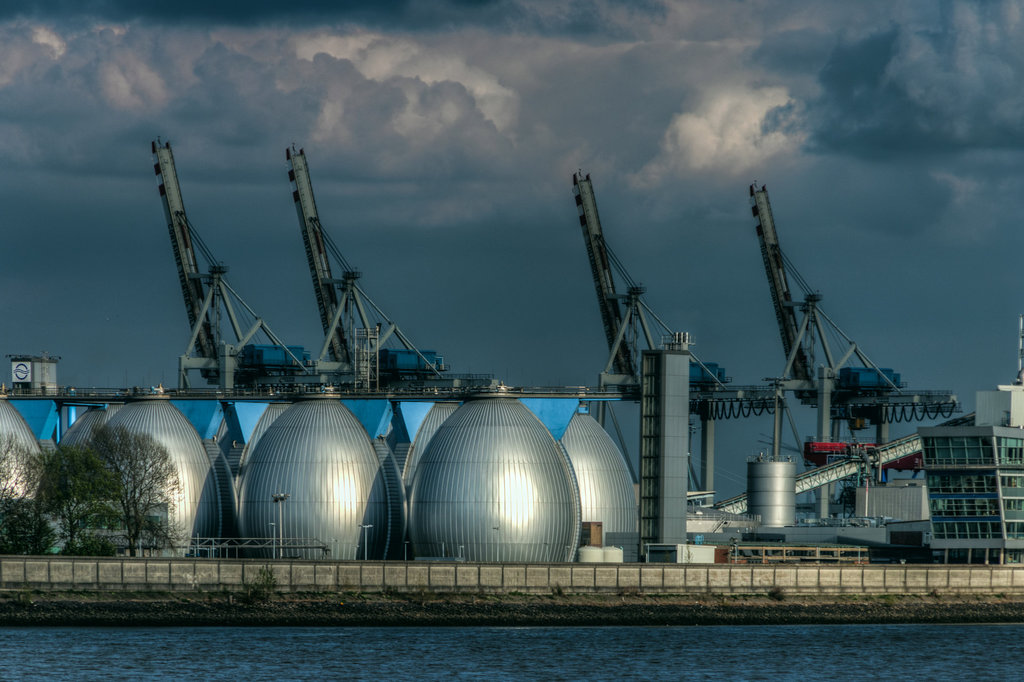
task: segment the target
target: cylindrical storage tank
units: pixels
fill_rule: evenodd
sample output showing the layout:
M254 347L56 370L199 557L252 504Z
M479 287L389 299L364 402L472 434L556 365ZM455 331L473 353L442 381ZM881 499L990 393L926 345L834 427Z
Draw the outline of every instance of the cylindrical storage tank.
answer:
M603 562L603 558L604 552L602 547L590 546L583 546L579 548L578 555L578 561L582 563L599 563Z
M29 458L39 454L40 450L38 442L24 418L6 398L0 397L0 487L18 496L24 495L30 492L26 485L29 463Z
M569 561L579 543L579 494L567 457L541 422L521 402L506 398L486 398L466 402L439 427L419 461L410 496L409 534L417 557L462 556L469 561L534 562Z
M606 546L602 548L603 552L602 561L605 563L623 563L624 557L623 548L612 546Z
M60 443L67 446L81 446L87 444L91 438L93 429L106 424L110 417L118 411L122 406L121 404L111 404L104 407L93 407L81 414L76 419L62 436Z
M752 515L760 515L762 527L779 527L795 525L795 487L796 465L793 461L772 460L761 456L747 461L747 512Z
M208 455L196 430L184 415L164 396L152 396L126 404L109 417L106 423L111 428L125 428L129 433L149 435L167 450L177 472L179 484L175 506L167 520L180 537L178 550L182 551L192 537L211 538L220 536L221 524L219 494Z
M239 487L239 534L248 538L282 538L285 547L277 553L306 558L324 558L326 548L332 557L340 559L383 559L389 539L388 496L379 461L366 431L352 413L335 396L303 400L292 405L273 421L247 458ZM267 547L254 555L269 557L273 548ZM284 501L274 503L274 495L288 495Z
M636 533L638 529L638 510L633 478L621 453L612 440L596 420L588 414L577 413L570 421L561 440L575 472L580 491L582 522L602 522L603 533Z

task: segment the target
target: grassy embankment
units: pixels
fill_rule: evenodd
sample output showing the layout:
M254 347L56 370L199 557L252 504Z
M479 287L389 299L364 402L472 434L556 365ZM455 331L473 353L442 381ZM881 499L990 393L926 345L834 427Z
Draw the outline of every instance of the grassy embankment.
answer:
M687 625L894 623L971 623L1024 622L1024 598L1001 595L858 596L796 597L777 590L767 595L719 596L642 595L633 593L606 595L552 593L547 595L507 594L454 595L433 593L375 594L280 594L258 589L243 593L186 593L152 592L131 593L0 591L0 625L93 625L118 626L201 625L440 626L560 625L569 626L612 625L654 626Z

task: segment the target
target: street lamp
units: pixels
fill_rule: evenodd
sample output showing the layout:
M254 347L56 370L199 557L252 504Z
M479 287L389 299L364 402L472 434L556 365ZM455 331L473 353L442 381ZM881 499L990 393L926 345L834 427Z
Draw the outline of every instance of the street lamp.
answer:
M270 521L269 526L271 530L272 546L272 558L276 558L277 554L276 545L276 538L275 523Z
M280 535L280 544L281 558L283 558L283 502L290 498L290 494L280 493L280 492L272 495L273 502L274 502L278 509L278 531Z
M368 546L367 545L367 533L368 529L372 528L374 524L359 524L359 526L363 531L364 557L364 561L368 560L367 559Z

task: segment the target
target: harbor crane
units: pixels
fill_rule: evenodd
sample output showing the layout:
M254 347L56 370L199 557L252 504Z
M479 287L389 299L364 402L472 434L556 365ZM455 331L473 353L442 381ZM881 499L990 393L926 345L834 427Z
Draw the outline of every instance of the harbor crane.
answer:
M151 146L157 180L191 332L186 350L179 358L179 388L191 388L190 371L198 370L207 383L232 391L237 383L252 385L272 380L272 375L308 373L301 348L286 346L260 317L246 304L224 278L229 269L214 257L187 217L181 193L170 143L152 141ZM272 347L280 359L274 364L257 361ZM225 316L228 321L234 338L231 342L222 334L221 321ZM206 274L200 270L196 252L197 247L209 266ZM270 344L260 345L252 343L260 333Z
M618 387L625 395L634 397L639 394L641 382L640 358L643 348L654 350L660 347L655 340L655 332L670 340L674 333L654 312L644 300L645 289L633 279L605 241L590 175L579 171L573 175L573 193L590 266L609 355L598 382L601 388ZM714 490L714 440L716 420L751 416L772 412L774 395L772 387L756 387L728 388L725 369L717 363L703 362L691 353L689 372L690 411L699 417L701 428L700 456L701 474L696 486L705 491ZM626 293L620 294L615 287L616 275L626 284ZM613 412L608 411L624 450L623 439ZM604 415L603 405L599 405L597 412L599 419Z
M872 423L876 429L875 443L888 443L890 423L951 416L958 407L956 396L946 391L905 391L900 374L876 364L821 308L822 294L813 292L785 256L780 246L766 187L749 186L750 201L764 266L785 355L785 364L778 380L780 390L793 392L801 403L817 407L817 442L831 442L839 439L841 425L845 424L855 430ZM804 301L795 301L789 286L789 274L804 290ZM838 339L838 345L834 348L829 338ZM824 360L815 368L816 357ZM854 358L862 365L852 365Z
M645 289L633 280L605 243L590 175L583 176L580 172L573 175L573 190L598 301L600 314L609 350L609 357L599 377L599 385L602 389L613 386L636 389L639 385L638 348L641 337L649 350L657 347L652 335L651 321L656 322L661 333L671 335L672 331L650 308L643 299ZM626 294L617 293L614 280L613 266L628 285Z
M785 356L784 368L776 381L777 398L782 402L784 391L792 392L801 403L816 408L816 440L811 445L839 442L841 429L844 424L852 431L875 425L875 443L881 445L889 442L890 423L941 417L949 418L958 408L957 396L947 391L905 391L898 372L878 366L821 308L822 295L811 289L785 256L780 246L766 186L749 186L751 209ZM803 301L796 301L789 286L790 274L804 292ZM780 439L780 417L776 414L774 440L776 450ZM825 516L827 495L823 494L820 499ZM823 360L815 368L816 356ZM834 348L829 337L838 342Z
M437 379L446 368L442 357L434 351L418 349L394 322L367 295L358 283L361 273L349 265L322 225L317 208L304 149L286 149L288 174L325 340L315 361L318 372L331 376L340 383L354 383L358 388L375 389L381 384L413 379ZM343 269L339 279L332 273L331 258ZM397 349L383 347L394 338L401 347Z

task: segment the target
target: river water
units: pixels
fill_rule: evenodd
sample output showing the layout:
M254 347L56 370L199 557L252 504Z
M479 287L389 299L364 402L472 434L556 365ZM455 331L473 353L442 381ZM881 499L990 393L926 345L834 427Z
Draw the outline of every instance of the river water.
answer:
M141 679L266 680L527 679L531 680L710 679L820 679L843 680L886 679L936 680L961 677L972 679L1021 679L1022 664L1016 655L1024 649L1024 625L880 625L632 627L468 627L436 628L321 627L0 628L0 680L88 680Z

